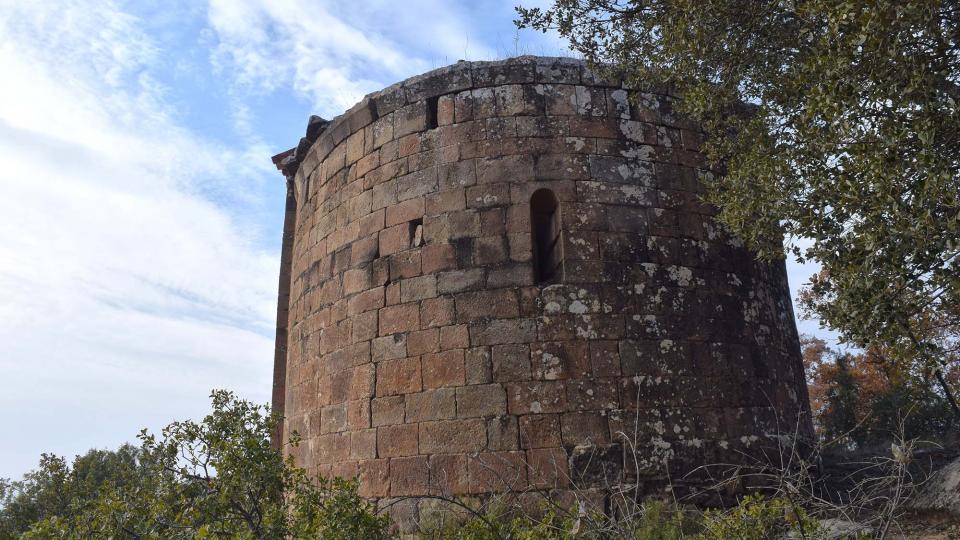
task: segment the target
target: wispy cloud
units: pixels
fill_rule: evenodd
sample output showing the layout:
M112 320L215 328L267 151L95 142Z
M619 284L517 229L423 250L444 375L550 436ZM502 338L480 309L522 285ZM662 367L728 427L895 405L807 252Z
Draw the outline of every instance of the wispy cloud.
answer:
M303 0L211 0L209 10L209 20L218 40L214 56L215 64L233 73L238 84L252 92L271 92L282 87L288 87L310 100L317 111L330 116L338 114L356 102L365 94L379 89L397 80L438 66L437 59L449 63L463 57L484 58L493 56L494 52L478 41L471 44L468 26L456 7L447 2L420 0L405 2L386 2L322 3Z
M0 394L3 405L0 424L32 431L29 443L0 446L0 476L22 472L41 451L75 452L129 440L140 428L203 410L210 387L230 387L262 401L269 395L277 258L276 250L263 248L258 227L238 211L250 206L269 165L265 147L230 148L199 136L180 124L152 67L165 52L140 28L142 22L109 1L59 3L0 3L0 66L6 77L0 88L0 341Z

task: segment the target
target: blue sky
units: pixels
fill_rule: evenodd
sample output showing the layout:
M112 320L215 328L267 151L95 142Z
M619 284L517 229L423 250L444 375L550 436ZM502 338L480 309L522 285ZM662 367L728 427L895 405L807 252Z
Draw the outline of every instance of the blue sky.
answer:
M134 439L140 428L158 429L170 421L205 414L211 388L227 388L255 401L268 402L271 382L273 334L284 186L269 157L296 144L311 113L333 118L364 95L402 79L462 59L496 59L522 54L564 55L564 44L555 36L514 30L512 1L449 2L438 0L336 2L303 0L117 1L96 0L43 2L0 0L0 259L0 477L18 477L36 464L41 451L71 456L93 447L109 448ZM794 290L812 270L791 265ZM806 322L801 329L814 332L817 324Z

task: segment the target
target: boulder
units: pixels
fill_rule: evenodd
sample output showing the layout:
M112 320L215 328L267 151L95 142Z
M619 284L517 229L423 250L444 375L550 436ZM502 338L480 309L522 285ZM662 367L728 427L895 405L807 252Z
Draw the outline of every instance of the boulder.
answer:
M960 516L960 459L959 457L930 476L910 502L909 506L915 510L938 511L945 511Z

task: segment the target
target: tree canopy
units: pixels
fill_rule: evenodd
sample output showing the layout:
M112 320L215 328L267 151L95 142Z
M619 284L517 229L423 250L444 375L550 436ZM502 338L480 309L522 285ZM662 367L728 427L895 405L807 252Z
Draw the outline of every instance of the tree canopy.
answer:
M170 423L159 437L142 431L139 447L126 445L115 451L93 450L75 459L71 467L63 458L44 454L39 467L19 482L0 482L0 538L76 539L117 538L145 539L214 538L280 539L287 538L374 539L387 537L387 519L374 514L369 504L357 495L355 482L338 479L312 479L271 445L270 436L279 420L265 408L239 399L229 392L217 391L212 394L213 411L200 422L188 421Z
M727 174L705 177L709 200L719 206L719 220L764 257L782 257L785 250L804 260L816 260L824 270L810 282L804 306L851 343L861 347L879 344L902 357L936 368L957 360L960 329L960 119L960 50L960 5L957 1L835 0L556 0L549 9L519 7L518 26L557 31L592 64L616 67L635 88L651 88L652 81L668 85L680 98L676 108L702 123L707 136L706 151L710 162ZM753 105L745 115L742 104Z

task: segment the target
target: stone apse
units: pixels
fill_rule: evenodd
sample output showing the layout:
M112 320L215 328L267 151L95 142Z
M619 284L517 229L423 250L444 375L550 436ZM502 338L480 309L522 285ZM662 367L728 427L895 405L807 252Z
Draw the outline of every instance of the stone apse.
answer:
M632 90L572 59L523 57L497 62L462 62L415 77L370 95L332 122L313 117L298 147L273 158L287 179L287 211L284 231L273 404L286 417L278 441L299 433L301 444L284 449L312 474L359 478L361 495L378 500L432 494L462 496L635 485L644 493L699 484L698 466L711 463L743 463L785 436L810 434L807 395L784 265L761 263L711 220L715 210L700 201L702 175L710 173L700 152L700 131L671 111L672 97L656 89Z

